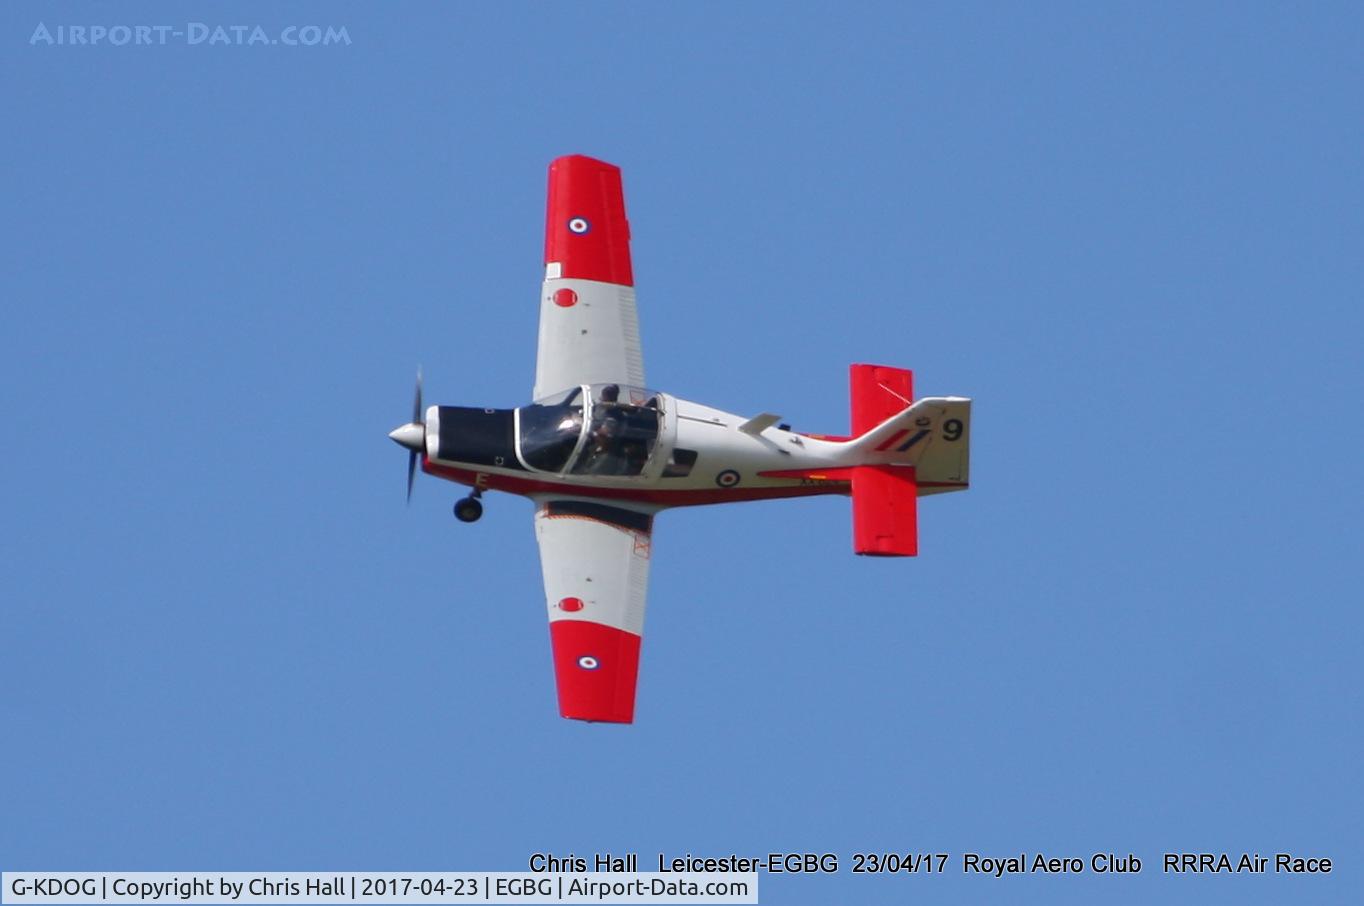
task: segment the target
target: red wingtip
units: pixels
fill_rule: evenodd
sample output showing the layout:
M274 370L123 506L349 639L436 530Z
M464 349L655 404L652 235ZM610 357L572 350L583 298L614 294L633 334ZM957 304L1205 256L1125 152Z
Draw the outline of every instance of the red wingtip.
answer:
M633 633L590 621L560 619L551 622L551 635L561 717L580 720L632 724L638 672L641 638Z
M581 154L559 157L550 164L547 208L545 264L558 263L560 277L586 279L622 285L634 285L629 247L629 229L626 215L620 167Z

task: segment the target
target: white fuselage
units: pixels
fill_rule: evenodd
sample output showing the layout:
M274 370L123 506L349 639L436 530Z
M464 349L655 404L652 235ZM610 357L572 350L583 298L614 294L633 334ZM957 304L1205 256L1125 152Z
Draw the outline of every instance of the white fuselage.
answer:
M522 445L521 409L516 410L514 454L479 463L441 457L441 407L431 407L426 414L426 455L423 466L427 472L472 486L528 495L559 494L627 500L658 507L701 504L817 494L847 493L848 481L818 475L820 470L846 466L846 444L792 432L778 426L740 430L748 421L739 415L656 392L651 398L661 416L657 441L645 466L635 475L603 475L534 469Z

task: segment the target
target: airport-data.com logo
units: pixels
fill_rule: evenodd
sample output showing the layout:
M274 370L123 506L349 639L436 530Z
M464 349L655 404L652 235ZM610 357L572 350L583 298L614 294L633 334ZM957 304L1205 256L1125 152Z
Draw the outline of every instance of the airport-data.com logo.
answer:
M283 46L287 47L348 46L352 43L346 26L306 24L269 28L258 25L215 25L199 22L190 22L183 25L119 24L111 25L95 24L81 25L69 24L49 26L40 21L28 42L34 46L163 46L176 44L190 46Z

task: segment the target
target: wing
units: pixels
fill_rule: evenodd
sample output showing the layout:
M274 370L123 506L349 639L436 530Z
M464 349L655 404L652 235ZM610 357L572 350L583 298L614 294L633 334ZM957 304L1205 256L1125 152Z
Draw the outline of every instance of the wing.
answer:
M535 521L547 600L560 712L563 717L591 721L632 723L650 558L652 514L641 510L574 499L538 498Z
M561 157L550 164L546 229L545 276L542 293L534 400L582 383L645 384L629 246L629 232L619 167L585 156Z

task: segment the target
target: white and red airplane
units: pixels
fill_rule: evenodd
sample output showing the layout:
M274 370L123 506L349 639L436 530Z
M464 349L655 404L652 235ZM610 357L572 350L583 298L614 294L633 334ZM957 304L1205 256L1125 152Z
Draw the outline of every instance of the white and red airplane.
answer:
M480 518L482 491L499 489L534 500L560 710L567 719L632 723L655 513L670 507L832 494L852 496L854 548L859 555L912 556L917 552L916 497L968 487L970 399L954 397L912 399L910 370L862 364L851 366L851 434L838 436L794 432L771 413L746 418L646 388L620 169L583 155L556 159L549 168L544 280L541 295L537 367L532 404L515 409L433 406L423 412L419 377L412 421L390 432L391 439L409 449L408 497L418 455L423 471L473 488L453 506L456 517L468 523Z

